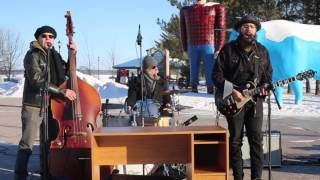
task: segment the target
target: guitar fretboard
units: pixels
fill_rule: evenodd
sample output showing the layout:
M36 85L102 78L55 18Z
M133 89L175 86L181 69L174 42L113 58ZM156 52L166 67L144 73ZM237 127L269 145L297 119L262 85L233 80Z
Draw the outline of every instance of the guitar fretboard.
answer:
M247 91L246 94L246 95L253 96L259 94L262 88L274 88L276 87L285 85L297 80L301 80L304 78L299 79L301 78L298 79L295 75L294 77L291 77L287 79L278 81L274 83L272 83L272 86L268 85L267 87L258 87ZM314 75L313 73L312 77Z
M276 82L271 85L274 87L282 86L288 84L289 84L289 83L297 80L296 77L292 77L290 78L285 80L281 80Z

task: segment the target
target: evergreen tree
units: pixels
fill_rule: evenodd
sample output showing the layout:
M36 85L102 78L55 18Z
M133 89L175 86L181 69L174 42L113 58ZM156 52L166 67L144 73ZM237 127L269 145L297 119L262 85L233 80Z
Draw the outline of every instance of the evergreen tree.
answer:
M288 21L303 22L304 20L304 9L303 0L278 0L277 7L279 12L280 18L281 19L290 20Z
M320 25L320 1L316 0L309 0L307 1L303 1L304 13L304 23L309 24L316 24Z
M169 22L166 22L163 20L158 19L158 21L157 23L160 27L162 31L161 36L160 34L161 38L160 41L156 41L156 44L158 48L164 49L168 49L170 52L171 57L176 57L174 58L182 59L182 55L181 51L182 47L181 45L180 38L179 16L174 14L172 14Z
M316 0L309 0L307 1L303 1L304 11L304 23L311 24L313 24L320 25L320 1ZM318 95L320 94L320 81L318 80L317 79L316 84L315 94Z

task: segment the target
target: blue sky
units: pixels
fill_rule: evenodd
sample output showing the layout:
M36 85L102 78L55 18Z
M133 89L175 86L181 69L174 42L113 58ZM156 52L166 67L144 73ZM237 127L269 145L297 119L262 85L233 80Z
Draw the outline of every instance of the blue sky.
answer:
M29 42L34 40L33 34L37 28L43 25L49 25L55 28L58 34L55 44L55 48L58 49L58 40L61 40L61 53L64 59L67 59L67 38L65 34L66 24L66 19L64 16L67 10L71 11L75 34L74 38L78 46L78 55L77 53L78 66L88 66L89 62L88 59L91 59L91 68L97 68L98 64L98 56L100 59L100 69L106 69L111 67L111 52L114 52L116 59L116 63L120 63L135 58L139 57L140 47L136 45L136 40L139 23L141 25L143 56L147 52L144 50L153 47L155 40L159 40L161 31L159 26L155 23L158 17L167 21L169 20L172 14L177 14L178 10L174 7L173 8L167 0L92 0L63 1L63 0L48 1L32 0L27 1L12 0L1 2L0 13L1 20L0 23L0 28L9 30L20 35L24 46L23 55L18 63L22 68L22 60L24 55L28 48Z

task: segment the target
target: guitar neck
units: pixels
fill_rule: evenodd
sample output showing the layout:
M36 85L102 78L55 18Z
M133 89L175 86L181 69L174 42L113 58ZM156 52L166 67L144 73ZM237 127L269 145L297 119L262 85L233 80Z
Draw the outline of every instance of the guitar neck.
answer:
M274 88L277 87L285 85L290 83L294 81L306 79L314 77L316 71L312 70L308 70L301 73L298 73L297 75L284 80L281 80L271 84L264 85L264 86L251 89L248 89L244 90L246 96L251 96L251 97L260 93L261 89L264 88L269 90Z
M278 81L274 83L273 82L271 86L269 85L268 85L265 87L258 87L250 90L246 93L250 96L253 96L259 94L262 88L270 89L273 88L285 85L297 80L297 78L295 77L293 77L283 80Z
M290 78L289 78L285 80L281 80L276 82L272 84L272 87L277 87L285 85L297 80L296 77L292 77Z

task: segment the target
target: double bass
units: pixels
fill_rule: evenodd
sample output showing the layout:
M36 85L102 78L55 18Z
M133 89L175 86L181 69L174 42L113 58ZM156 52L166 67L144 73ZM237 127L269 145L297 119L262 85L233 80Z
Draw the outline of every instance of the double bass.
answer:
M51 98L51 108L53 117L57 122L59 129L57 137L51 142L48 157L48 167L50 175L56 177L64 177L72 180L87 179L91 179L91 139L92 133L97 127L96 119L101 109L101 99L96 89L76 76L76 52L71 50L69 46L68 54L69 70L69 79L58 87L62 89L72 89L76 94L77 98L73 102L62 97L55 97ZM73 25L70 11L67 11L66 17L67 23L66 34L70 44L73 40Z

